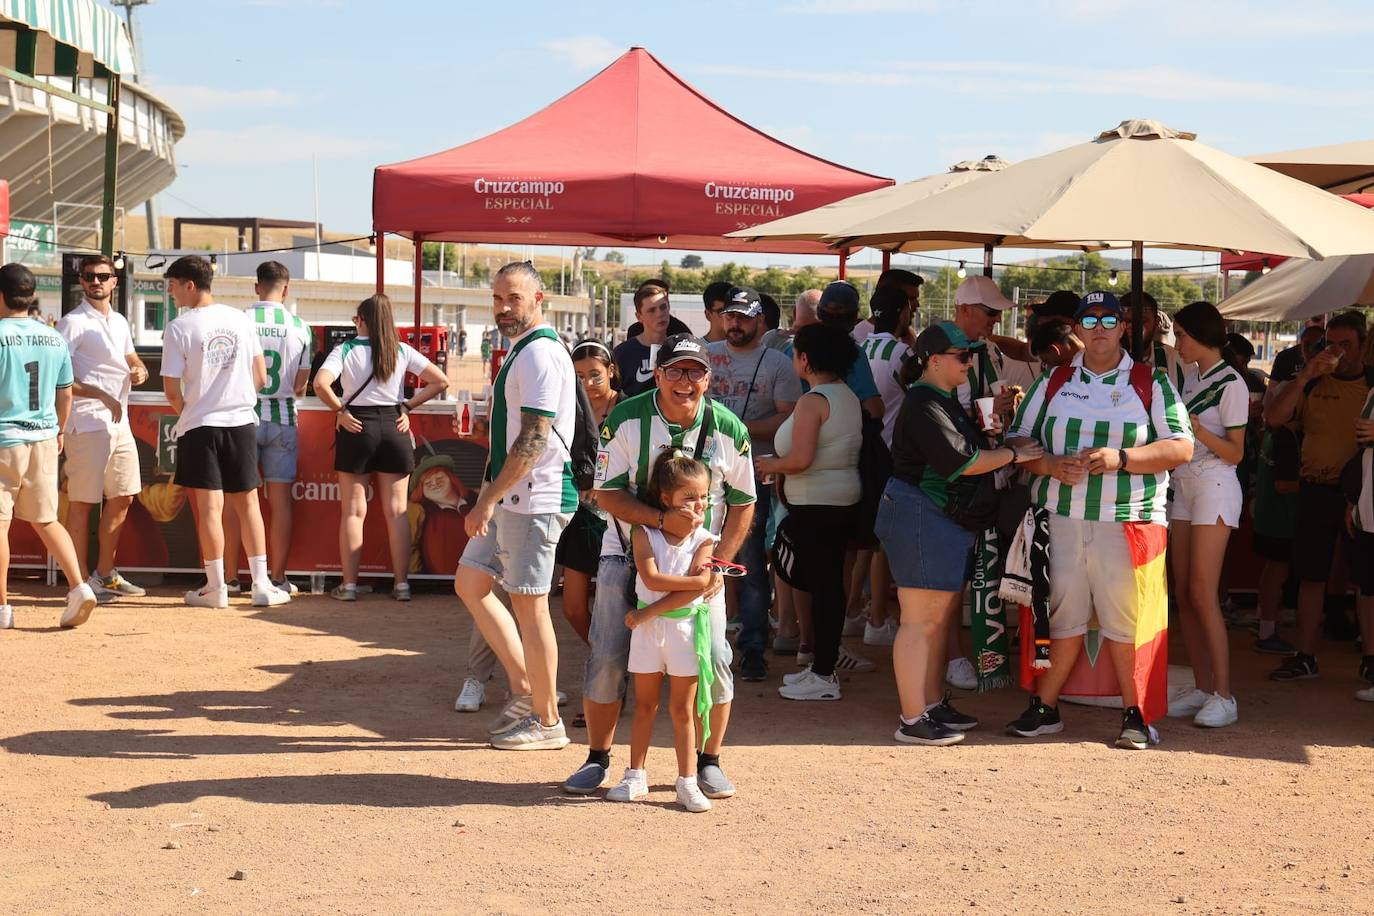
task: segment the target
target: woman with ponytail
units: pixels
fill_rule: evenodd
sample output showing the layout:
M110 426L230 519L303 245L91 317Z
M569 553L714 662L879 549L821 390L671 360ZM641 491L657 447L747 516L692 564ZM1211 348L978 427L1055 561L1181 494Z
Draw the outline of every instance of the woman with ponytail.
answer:
M1173 316L1177 347L1184 370L1183 396L1197 442L1191 461L1175 470L1172 480L1174 498L1170 508L1170 556L1183 634L1197 686L1170 703L1170 716L1192 716L1195 725L1221 728L1237 722L1237 703L1231 691L1228 636L1218 597L1218 585L1231 529L1238 527L1243 495L1235 469L1244 456L1245 433L1249 417L1249 392L1237 359L1227 343L1225 321L1213 304L1195 301Z

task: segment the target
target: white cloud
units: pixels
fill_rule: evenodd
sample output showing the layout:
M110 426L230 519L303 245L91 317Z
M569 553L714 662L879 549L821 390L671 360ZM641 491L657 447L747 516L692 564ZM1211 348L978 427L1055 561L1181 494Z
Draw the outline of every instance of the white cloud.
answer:
M1212 36L1223 34L1237 38L1289 38L1295 35L1337 34L1350 35L1374 30L1374 17L1324 0L1306 0L1299 11L1287 0L1211 0L1203 4L1193 0L1040 0L1040 9L1068 21L1096 24L1107 20L1135 29L1155 29L1177 34L1183 29L1193 36Z
M884 73L865 70L839 71L781 69L711 64L698 68L700 72L712 75L739 78L776 80L842 86L902 86L911 85L915 82L909 75L898 73Z
M195 85L153 84L152 89L179 109L201 111L234 108L277 108L293 104L297 101L294 96L274 88L246 89L228 89L217 87Z
M203 165L309 163L315 155L322 161L351 159L366 156L375 156L388 147L384 142L359 136L315 131L282 125L258 125L233 130L211 129L191 129L177 147L178 161L193 168Z
M834 15L857 15L881 13L909 13L930 12L939 8L938 0L801 0L779 7L778 12L788 14Z
M603 36L587 35L543 41L538 45L576 70L592 70L602 68L610 63L626 50Z
M344 0L247 0L247 5L251 7L266 8L296 8L319 9L336 9L341 8L345 5Z

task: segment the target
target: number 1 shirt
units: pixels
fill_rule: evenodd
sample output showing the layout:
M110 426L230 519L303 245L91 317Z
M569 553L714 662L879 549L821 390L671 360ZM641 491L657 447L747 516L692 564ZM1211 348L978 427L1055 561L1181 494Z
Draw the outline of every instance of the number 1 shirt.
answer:
M0 319L0 448L56 438L59 432L55 406L56 389L71 387L73 380L72 365L65 340L59 333L45 324L26 317Z

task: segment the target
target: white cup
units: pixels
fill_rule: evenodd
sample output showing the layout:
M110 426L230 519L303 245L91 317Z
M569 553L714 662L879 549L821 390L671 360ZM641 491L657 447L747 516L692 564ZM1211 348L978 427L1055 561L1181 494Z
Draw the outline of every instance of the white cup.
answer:
M976 398L975 409L981 428L986 432L996 432L1000 430L1001 424L994 407L995 397Z

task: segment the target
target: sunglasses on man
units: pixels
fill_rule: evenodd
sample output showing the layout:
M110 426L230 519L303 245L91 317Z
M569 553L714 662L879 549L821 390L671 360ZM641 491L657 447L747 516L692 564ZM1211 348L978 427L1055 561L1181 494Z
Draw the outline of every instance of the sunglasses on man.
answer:
M111 273L94 273L88 272L81 275L82 281L88 283L103 283L108 282L113 279L115 275Z
M1079 319L1078 324L1086 330L1092 330L1096 328L1100 325L1104 330L1111 330L1117 327L1120 319L1114 315L1086 315Z

